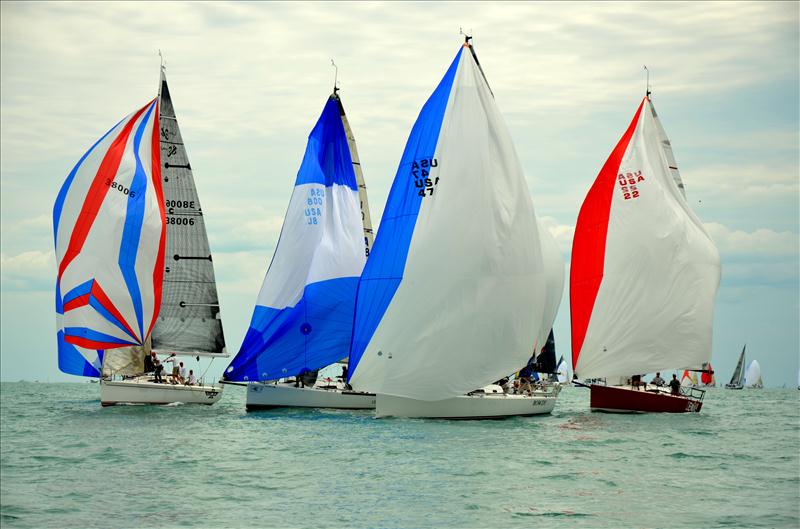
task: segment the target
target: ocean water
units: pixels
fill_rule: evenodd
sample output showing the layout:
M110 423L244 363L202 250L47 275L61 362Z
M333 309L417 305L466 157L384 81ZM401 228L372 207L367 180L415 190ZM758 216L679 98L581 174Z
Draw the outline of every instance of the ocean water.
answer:
M298 410L245 413L243 388L228 387L217 406L100 407L98 384L52 384L19 382L0 385L0 514L3 528L76 527L325 527L520 527L665 528L688 527L800 527L800 390L778 389L732 391L714 388L707 393L702 413L681 415L611 415L588 412L588 390L567 387L561 394L553 415L497 421L374 420L369 412Z

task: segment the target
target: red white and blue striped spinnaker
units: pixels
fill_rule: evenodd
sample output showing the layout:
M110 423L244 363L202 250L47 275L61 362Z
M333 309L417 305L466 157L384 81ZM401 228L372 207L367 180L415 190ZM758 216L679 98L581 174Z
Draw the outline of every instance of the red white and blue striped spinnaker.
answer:
M56 199L53 212L55 247L57 266L56 305L60 370L68 373L89 376L98 376L103 350L144 344L151 331L160 308L165 244L165 214L161 184L158 103L155 99L121 121L96 142L79 161L67 177Z

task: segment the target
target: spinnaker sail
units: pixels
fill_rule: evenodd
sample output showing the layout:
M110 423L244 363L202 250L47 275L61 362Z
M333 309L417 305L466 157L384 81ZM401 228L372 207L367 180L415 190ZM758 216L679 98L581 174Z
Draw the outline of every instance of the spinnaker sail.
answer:
M364 228L359 190L341 113L342 107L335 93L327 101L320 117L309 136L305 154L297 176L277 247L261 288L251 322L240 350L223 375L229 381L257 381L276 380L321 368L347 356L353 328L353 314L358 280L366 259Z
M53 213L55 248L57 265L56 296L57 330L59 369L68 374L96 377L100 376L105 351L122 348L142 347L150 335L160 308L165 244L165 221L160 168L158 99L154 99L118 123L95 143L81 158L68 176L57 197Z
M425 401L436 401L458 396L497 380L525 365L541 335L546 337L551 325L544 331L547 274L538 224L525 179L506 126L471 47L465 43L421 111L409 137L392 186L372 251L359 281L352 346L350 352L350 379L355 389Z
M624 377L639 373L649 373L677 367L695 369L710 360L714 302L720 276L719 253L702 224L685 200L668 143L649 99L645 97L626 131L601 170L581 208L574 237L570 281L573 359L573 369L581 378Z

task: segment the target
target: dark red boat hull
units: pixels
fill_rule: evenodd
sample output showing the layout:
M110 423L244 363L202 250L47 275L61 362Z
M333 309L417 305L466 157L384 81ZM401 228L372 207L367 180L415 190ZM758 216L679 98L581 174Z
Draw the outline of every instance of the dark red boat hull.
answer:
M590 406L593 411L601 411L622 413L643 412L677 413L700 412L702 405L702 401L682 396L675 396L663 393L657 393L623 387L607 386L592 384L590 388Z

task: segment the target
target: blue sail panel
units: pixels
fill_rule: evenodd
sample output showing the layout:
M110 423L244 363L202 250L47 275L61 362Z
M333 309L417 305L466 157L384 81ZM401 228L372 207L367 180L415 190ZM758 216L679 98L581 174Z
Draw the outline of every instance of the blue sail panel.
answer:
M414 171L423 163L436 166L435 154L442 123L463 48L457 54L440 83L423 107L413 127L403 153L384 211L372 250L359 282L353 336L350 352L348 378L352 377L363 354L402 280L404 269L422 198L416 186Z
M93 365L79 352L77 347L65 341L63 331L57 331L58 359L58 366L61 371L68 374L89 377L100 377L100 372L98 368ZM101 352L98 350L98 365L102 365L102 359Z
M337 100L329 98L318 121L309 136L304 158L299 171L276 249L257 300L251 323L240 350L224 373L225 379L242 381L273 380L315 370L347 357L352 333L356 290L365 259L360 204L350 152Z
M308 285L298 305L281 309L257 306L240 352L234 359L226 373L226 378L230 380L270 380L297 375L305 371L312 371L333 363L346 357L352 329L352 323L357 277L330 280Z

